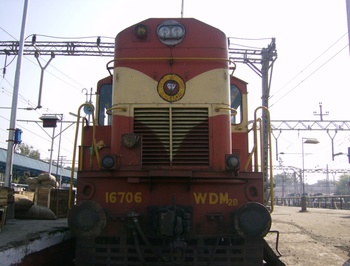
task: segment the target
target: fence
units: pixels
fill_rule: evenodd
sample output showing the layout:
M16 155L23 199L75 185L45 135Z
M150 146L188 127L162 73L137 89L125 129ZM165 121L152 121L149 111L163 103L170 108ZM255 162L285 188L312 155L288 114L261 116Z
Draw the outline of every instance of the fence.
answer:
M307 202L307 207L310 208L317 208L340 209L345 209L349 210L350 208L350 195L338 195L334 196L307 196L306 200ZM301 198L299 197L282 197L280 198L276 197L275 200L275 205L286 206L301 206Z

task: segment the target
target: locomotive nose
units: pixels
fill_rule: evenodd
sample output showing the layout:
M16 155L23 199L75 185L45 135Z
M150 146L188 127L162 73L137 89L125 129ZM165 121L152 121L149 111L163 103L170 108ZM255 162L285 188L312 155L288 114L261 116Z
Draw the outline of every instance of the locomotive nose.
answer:
M271 216L269 212L265 206L259 203L255 202L250 202L240 207L234 216L234 227L236 231L241 237L245 238L264 237L269 231L271 227Z
M69 213L68 218L68 224L70 229L75 236L83 238L91 239L97 237L102 231L106 225L106 215L102 207L97 203L93 201L85 201L77 205L72 208Z

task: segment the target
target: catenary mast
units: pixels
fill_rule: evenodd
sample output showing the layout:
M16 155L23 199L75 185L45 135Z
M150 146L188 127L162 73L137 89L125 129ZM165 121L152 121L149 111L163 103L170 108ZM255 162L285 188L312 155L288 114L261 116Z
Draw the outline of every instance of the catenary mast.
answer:
M25 0L24 5L21 31L19 47L18 54L16 70L14 82L14 89L13 93L11 113L9 130L8 139L8 144L6 164L5 179L5 187L11 188L12 170L12 165L14 149L14 136L16 125L17 108L19 91L20 77L21 68L23 53L24 46L25 30L28 5L29 0Z

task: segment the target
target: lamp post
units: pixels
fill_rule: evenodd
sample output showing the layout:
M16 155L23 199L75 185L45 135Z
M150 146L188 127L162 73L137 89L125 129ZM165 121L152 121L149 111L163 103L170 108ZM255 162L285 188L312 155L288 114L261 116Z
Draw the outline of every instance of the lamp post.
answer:
M317 139L313 138L302 138L302 187L301 204L301 211L304 212L307 210L307 199L305 191L305 182L304 169L305 171L304 164L304 144L318 144L319 142Z
M53 128L53 130L51 140L50 158L49 169L49 173L51 176L52 165L52 161L53 147L55 135L55 129L57 125L57 121L60 119L55 114L51 115L44 115L39 118L43 121L43 127L46 128ZM62 121L62 116L61 119Z

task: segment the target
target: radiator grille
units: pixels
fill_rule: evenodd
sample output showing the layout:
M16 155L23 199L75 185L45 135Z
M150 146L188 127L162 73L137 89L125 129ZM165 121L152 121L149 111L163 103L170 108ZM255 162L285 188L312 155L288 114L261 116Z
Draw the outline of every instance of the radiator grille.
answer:
M179 165L209 165L209 159L208 108L171 108L138 108L134 110L134 133L142 136L142 165L166 165L170 166Z

